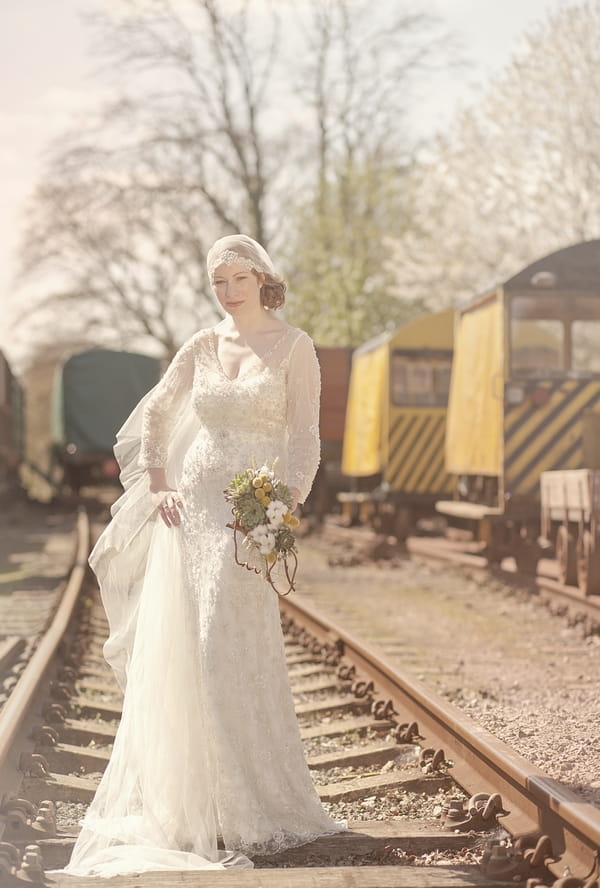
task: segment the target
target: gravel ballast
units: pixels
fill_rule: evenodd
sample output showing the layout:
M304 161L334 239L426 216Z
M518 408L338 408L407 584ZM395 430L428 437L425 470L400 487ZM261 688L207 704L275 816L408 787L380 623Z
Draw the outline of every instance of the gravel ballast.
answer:
M400 555L388 560L339 567L340 545L315 534L301 543L298 597L330 616L347 630L382 651L395 666L419 679L538 767L595 806L600 807L600 695L598 691L600 639L597 635L585 636L581 624L570 625L565 618L553 615L535 596L519 592L498 580L469 576L468 570Z

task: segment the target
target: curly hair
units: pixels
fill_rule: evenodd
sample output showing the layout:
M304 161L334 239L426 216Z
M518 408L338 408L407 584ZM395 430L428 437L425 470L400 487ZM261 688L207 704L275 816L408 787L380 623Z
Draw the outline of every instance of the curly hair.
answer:
M262 305L266 308L275 310L279 308L284 304L287 287L286 281L279 275L274 275L263 272L264 282L260 289L260 296Z

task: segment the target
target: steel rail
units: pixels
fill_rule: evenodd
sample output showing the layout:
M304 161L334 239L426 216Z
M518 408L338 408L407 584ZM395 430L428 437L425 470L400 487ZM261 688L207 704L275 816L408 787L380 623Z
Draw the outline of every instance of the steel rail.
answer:
M283 614L305 628L322 643L336 645L362 676L375 682L375 697L392 700L399 721L416 722L428 746L444 749L445 758L453 762L452 775L469 796L481 792L491 794L500 793L504 807L510 812L499 822L513 836L543 834L550 837L555 860L546 863L557 879L568 873L584 880L595 867L600 846L600 812L532 764L467 716L438 697L420 682L401 674L380 654L305 603L286 598L279 601Z
M483 556L437 545L433 539L425 539L414 537L408 539L406 543L408 551L412 554L421 557L449 563L462 567L488 572L497 579L513 586L527 586L552 601L587 619L592 628L600 625L600 595L585 596L577 587L562 584L557 580L540 574L534 575L505 569L498 565L492 564Z
M586 596L576 587L565 585L551 578L538 575L535 579L535 583L539 592L548 597L554 602L558 603L589 619L595 625L600 624L600 595Z
M0 713L0 777L3 777L7 768L18 768L18 762L13 761L18 743L31 710L32 704L47 675L58 647L67 629L80 593L87 568L87 558L89 551L90 530L88 515L84 509L80 509L77 518L77 542L73 566L59 604L51 622L18 680Z

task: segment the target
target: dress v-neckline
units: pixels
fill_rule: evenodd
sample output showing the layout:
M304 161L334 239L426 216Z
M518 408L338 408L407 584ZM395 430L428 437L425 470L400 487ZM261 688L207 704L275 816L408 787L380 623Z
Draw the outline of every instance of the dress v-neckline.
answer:
M238 374L234 377L230 377L225 370L218 355L218 348L217 335L213 327L210 332L210 342L214 360L217 367L220 373L230 384L253 375L258 376L265 372L268 368L265 362L280 343L289 333L293 329L287 325L283 332L271 346L267 350L262 357L255 354L258 359L263 365L256 373L252 374L247 371L241 372L238 369Z

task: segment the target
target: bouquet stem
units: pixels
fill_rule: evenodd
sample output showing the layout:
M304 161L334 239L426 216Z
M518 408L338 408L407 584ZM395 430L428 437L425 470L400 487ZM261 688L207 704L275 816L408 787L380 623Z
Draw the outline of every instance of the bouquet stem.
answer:
M265 578L277 594L281 597L287 596L291 592L296 590L294 585L298 564L298 560L295 551L290 550L282 559L284 566L286 580L288 584L288 589L284 592L280 592L275 583L272 577L272 571L277 561L270 564L265 560L266 566L264 572ZM226 527L233 530L234 552L234 556L236 564L255 574L260 575L264 570L239 559L237 534L239 532L246 533L244 529L235 517L235 513L232 509L234 516L233 522L226 525ZM288 564L288 556L292 561L292 568Z

